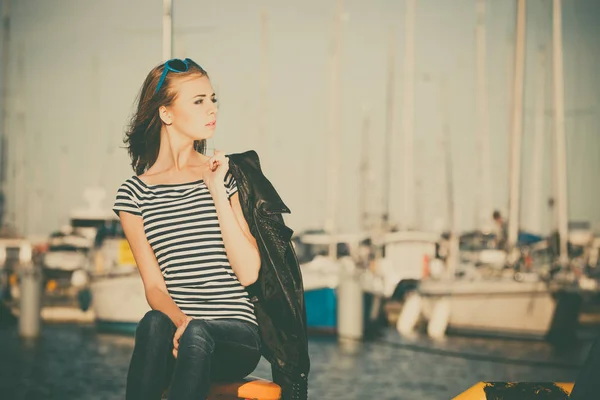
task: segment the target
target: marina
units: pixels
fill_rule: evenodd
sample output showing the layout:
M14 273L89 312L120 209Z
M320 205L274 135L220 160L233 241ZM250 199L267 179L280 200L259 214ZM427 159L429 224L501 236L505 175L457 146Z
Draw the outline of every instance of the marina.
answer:
M597 64L600 6L595 0L463 0L405 0L398 2L303 1L293 6L270 0L257 3L205 4L180 0L134 1L125 5L115 0L83 5L2 0L0 108L0 400L108 400L124 398L137 327L152 307L122 221L122 212L140 213L143 233L154 230L151 248L171 299L187 316L263 318L275 298L284 303L253 343L273 351L271 343L301 343L306 326L310 359L308 394L311 399L529 400L532 393L552 399L567 399L600 332L600 188L593 179L600 174L600 154ZM242 218L255 236L234 268L206 176L185 184L146 182L122 145L142 72L161 62L162 74L152 95L157 98L172 89L176 74L191 72L192 59L201 63L199 78L214 90L210 102L193 104L212 119L201 129L215 129L219 112L219 133L194 142L194 157L208 157L257 150L251 166L267 176L259 190L240 174ZM208 400L280 400L281 392L264 357L245 382L213 382ZM160 143L177 128L153 111ZM133 174L145 192L125 196L119 185ZM263 188L276 187L277 205L263 200ZM228 226L249 237L239 217ZM142 163L146 172L158 158L151 155ZM197 196L188 205L182 184ZM162 200L173 209L161 216ZM171 112L175 99L158 110ZM145 127L144 147L153 141ZM117 187L121 209L113 208ZM277 235L276 247L264 245ZM157 253L152 243L166 246Z

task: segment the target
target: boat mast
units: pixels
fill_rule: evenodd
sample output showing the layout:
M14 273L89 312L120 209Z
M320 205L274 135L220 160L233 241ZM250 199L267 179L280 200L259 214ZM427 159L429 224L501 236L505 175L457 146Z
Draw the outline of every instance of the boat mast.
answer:
M269 71L269 61L268 20L268 12L266 9L261 11L261 53L260 86L260 108L259 115L258 138L257 143L263 154L267 151L267 145L267 105L268 101L267 94Z
M384 158L383 199L383 210L380 223L380 234L390 229L391 195L391 189L393 185L392 178L392 163L394 159L394 155L397 155L394 137L395 131L395 72L396 44L393 30L390 30L388 62L388 71L386 85L386 104L385 127L385 146L383 150Z
M555 139L556 177L557 204L556 204L558 228L560 241L560 253L559 260L562 266L567 265L568 259L567 245L568 239L568 220L566 148L564 104L564 83L563 60L562 33L562 7L561 0L553 0L553 63L554 97Z
M370 171L369 154L370 149L369 144L370 122L369 111L367 107L363 107L362 126L361 160L360 165L360 183L358 192L360 219L360 227L363 232L370 228L369 225L368 200L366 188L371 187L369 180Z
M477 221L477 226L481 229L486 230L490 228L492 212L492 182L491 161L489 127L489 116L487 83L486 52L486 15L485 4L486 0L477 0L476 6L477 14L476 37L477 93L477 109L478 119L477 140L479 164L478 172L479 176L479 183L476 187L478 192Z
M508 239L508 248L512 249L517 245L520 214L521 155L523 115L524 68L525 64L525 45L526 23L526 0L517 0L517 13L514 80L512 123L510 147L509 204Z
M337 259L337 240L334 239L337 233L338 184L339 177L341 142L341 124L340 120L341 116L340 104L341 88L341 29L343 6L343 0L337 0L337 6L334 23L334 43L331 67L330 115L330 135L329 152L331 156L329 160L329 164L327 192L327 214L325 224L325 229L326 233L332 236L329 247L329 256L334 259Z
M537 70L538 82L536 102L535 130L533 144L533 148L531 194L531 202L529 210L531 221L530 229L535 233L540 234L542 230L542 190L543 158L545 142L545 100L546 94L545 90L546 78L546 52L544 48L540 48L538 52L538 66Z
M401 223L405 229L409 229L414 228L414 200L415 194L413 149L414 151L414 81L415 59L415 18L416 0L406 0L405 21L404 93L403 110L403 186L403 213Z
M443 159L442 166L446 189L447 204L446 202L448 227L450 233L449 246L449 252L447 260L447 273L450 278L454 279L456 269L459 262L459 234L457 212L454 200L454 189L452 159L452 150L450 129L448 113L448 98L445 78L440 85L440 105L442 125L442 133L441 138Z
M3 0L2 5L2 63L1 88L2 90L0 100L1 104L0 115L0 120L2 124L0 135L0 230L6 222L6 203L8 160L8 105L9 101L8 96L10 48L10 0ZM13 215L17 204L13 204Z

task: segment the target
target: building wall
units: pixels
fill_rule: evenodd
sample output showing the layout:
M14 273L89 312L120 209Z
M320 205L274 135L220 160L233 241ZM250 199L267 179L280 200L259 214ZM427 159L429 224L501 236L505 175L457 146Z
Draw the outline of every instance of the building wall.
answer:
M46 233L67 222L70 210L84 205L83 190L91 185L106 188L105 205L109 208L118 185L133 173L121 139L146 72L161 61L161 1L13 0L8 114L9 142L8 219L26 234ZM174 0L174 56L193 58L208 70L220 100L219 128L208 147L233 152L254 148L260 153L265 171L293 211L287 222L296 230L322 226L326 214L327 165L332 153L328 146L335 1L307 0L291 5L276 0L203 2ZM446 119L451 137L453 180L461 230L476 227L478 180L476 132L475 0L417 0L415 42L415 202L414 219L425 230L447 223L447 200L443 170L442 129ZM375 0L371 1L345 0L342 34L341 81L341 172L339 180L339 226L348 232L359 228L359 192L367 190L370 213L380 213L382 201L387 72L391 48L395 56L394 121L397 148L391 185L392 221L402 223L402 130L405 1ZM563 7L566 123L568 160L569 218L600 222L599 187L593 178L600 174L599 85L594 69L600 59L597 19L600 14L600 4L594 0L568 0ZM487 0L487 62L494 207L507 214L509 142L516 2ZM551 49L551 0L529 0L528 6L526 86L524 121L522 226L531 225L531 161L540 45ZM550 53L547 64L543 202L551 194L551 141L553 129L552 67ZM367 150L372 168L366 188L360 178L359 164L363 148L362 131L366 117L370 121ZM261 50L261 15L267 15L267 53ZM550 229L551 219L543 203L544 211L544 231ZM267 75L263 96L261 77Z

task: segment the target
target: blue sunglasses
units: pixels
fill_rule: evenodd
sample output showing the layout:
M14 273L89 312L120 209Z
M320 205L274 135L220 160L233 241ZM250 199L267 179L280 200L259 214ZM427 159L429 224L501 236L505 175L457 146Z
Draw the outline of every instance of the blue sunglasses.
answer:
M165 62L164 67L162 74L155 91L155 95L159 91L163 84L166 78L168 72L171 71L176 73L180 73L188 71L191 60L187 58L183 60L175 58L169 60Z

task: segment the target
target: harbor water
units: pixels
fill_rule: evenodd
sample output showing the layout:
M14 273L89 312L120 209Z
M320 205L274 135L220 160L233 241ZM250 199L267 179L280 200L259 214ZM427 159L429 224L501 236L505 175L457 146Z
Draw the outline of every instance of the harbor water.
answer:
M594 334L590 333L576 345L564 350L558 350L543 342L506 340L483 338L451 337L435 342L422 338L412 340L402 339L390 328L374 339L346 344L339 343L334 337L313 337L310 341L311 367L309 398L330 400L339 399L450 399L479 381L573 381L577 375L578 366L582 363L589 348ZM0 399L15 400L101 400L124 399L126 375L134 341L132 337L101 333L89 325L55 324L43 326L41 338L36 341L21 341L15 326L0 328ZM253 375L270 378L269 364L262 360Z

